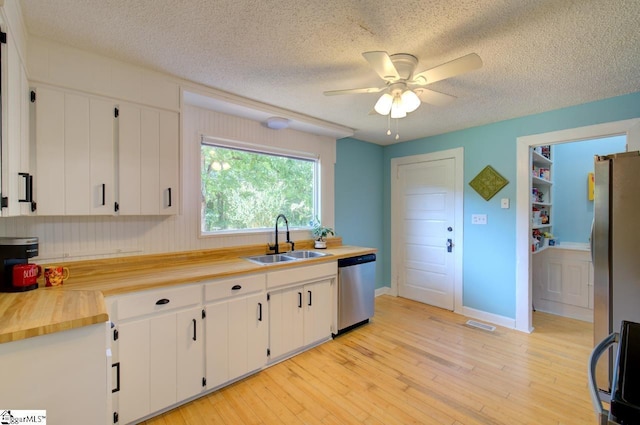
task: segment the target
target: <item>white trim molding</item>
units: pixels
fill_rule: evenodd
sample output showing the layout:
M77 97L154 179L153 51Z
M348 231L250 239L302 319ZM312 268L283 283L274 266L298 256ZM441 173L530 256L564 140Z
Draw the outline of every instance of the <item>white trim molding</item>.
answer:
M503 316L468 307L463 307L461 314L467 317L474 319L479 320L507 328L511 329L515 329L516 321L512 318Z
M530 150L531 146L549 145L621 135L627 135L627 150L640 150L640 118L631 119L527 136L517 138L516 164L517 168L516 224L516 308L515 329L528 333L533 331L532 316L531 252L529 239L530 181Z
M382 295L386 295L397 296L396 294L392 294L391 288L388 286L382 286L384 287L376 288L375 291L375 297L381 296Z

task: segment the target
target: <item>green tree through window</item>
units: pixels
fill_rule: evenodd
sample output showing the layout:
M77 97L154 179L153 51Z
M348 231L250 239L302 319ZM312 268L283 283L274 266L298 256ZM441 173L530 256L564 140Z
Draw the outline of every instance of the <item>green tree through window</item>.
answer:
M291 227L308 227L315 216L316 180L317 161L313 160L219 146L203 142L201 148L201 223L203 233L251 229L270 228L274 225L276 216L281 213L285 214Z

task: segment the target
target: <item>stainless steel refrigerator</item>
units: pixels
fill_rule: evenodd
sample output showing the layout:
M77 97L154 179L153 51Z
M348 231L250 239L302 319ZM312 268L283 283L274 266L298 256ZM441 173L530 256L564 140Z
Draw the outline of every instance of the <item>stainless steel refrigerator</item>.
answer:
M640 151L595 157L595 180L594 219L592 239L592 253L594 268L594 344L598 344L612 332L619 332L622 320L640 322ZM610 393L613 363L615 351L603 354L596 371L597 384L602 392Z

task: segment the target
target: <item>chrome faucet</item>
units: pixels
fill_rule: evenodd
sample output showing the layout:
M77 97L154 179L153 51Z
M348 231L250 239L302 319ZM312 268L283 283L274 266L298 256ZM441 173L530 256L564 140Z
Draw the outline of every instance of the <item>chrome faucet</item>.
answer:
M279 254L278 229L278 223L280 218L284 219L286 226L286 243L291 244L291 251L294 251L294 242L290 240L290 237L288 221L284 214L280 214L276 217L275 228L275 245L269 245L269 249L275 252L273 254Z

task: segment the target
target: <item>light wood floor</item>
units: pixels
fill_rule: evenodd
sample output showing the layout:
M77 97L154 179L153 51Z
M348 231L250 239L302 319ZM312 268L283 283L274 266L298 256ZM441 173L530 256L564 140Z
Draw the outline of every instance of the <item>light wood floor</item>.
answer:
M182 424L433 424L465 425L486 424L577 424L596 424L588 393L586 370L592 343L592 324L536 312L534 316L535 332L529 335L500 327L493 333L468 327L465 317L401 298L382 296L376 299L376 314L371 323L236 383L148 421L147 425Z

